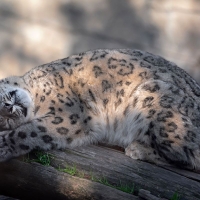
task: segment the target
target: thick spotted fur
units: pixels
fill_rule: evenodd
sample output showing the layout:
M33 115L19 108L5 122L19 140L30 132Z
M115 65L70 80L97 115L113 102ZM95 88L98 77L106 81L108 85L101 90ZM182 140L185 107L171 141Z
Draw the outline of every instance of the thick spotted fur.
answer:
M10 77L0 81L0 135L0 162L26 153L37 147L46 150L80 146L78 145L94 143L102 140L125 147L126 154L134 159L146 160L157 164L168 163L173 163L183 167L200 169L200 87L187 73L172 63L158 56L137 50L121 49L117 50L97 50L75 55L34 68L22 77Z

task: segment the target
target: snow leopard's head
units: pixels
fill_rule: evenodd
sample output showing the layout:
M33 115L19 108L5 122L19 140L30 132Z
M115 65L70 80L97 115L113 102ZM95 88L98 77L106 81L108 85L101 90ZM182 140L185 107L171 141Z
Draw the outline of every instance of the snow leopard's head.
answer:
M29 93L25 90L18 87L14 87L8 84L0 84L0 131L13 129L30 120L33 105L32 100Z

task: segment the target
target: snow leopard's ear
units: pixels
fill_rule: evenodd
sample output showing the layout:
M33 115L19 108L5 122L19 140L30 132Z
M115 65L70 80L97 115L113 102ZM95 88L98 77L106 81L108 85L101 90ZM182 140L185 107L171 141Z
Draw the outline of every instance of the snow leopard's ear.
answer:
M0 92L0 111L3 105L3 96ZM1 115L1 111L0 113Z
M12 90L14 91L10 91L9 93L12 98L15 94L16 94L17 90Z

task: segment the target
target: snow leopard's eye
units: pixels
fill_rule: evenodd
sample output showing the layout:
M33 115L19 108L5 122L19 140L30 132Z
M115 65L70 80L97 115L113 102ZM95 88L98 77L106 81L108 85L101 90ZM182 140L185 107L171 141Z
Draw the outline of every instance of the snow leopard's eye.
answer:
M6 108L7 107L9 107L13 104L9 103L5 103Z

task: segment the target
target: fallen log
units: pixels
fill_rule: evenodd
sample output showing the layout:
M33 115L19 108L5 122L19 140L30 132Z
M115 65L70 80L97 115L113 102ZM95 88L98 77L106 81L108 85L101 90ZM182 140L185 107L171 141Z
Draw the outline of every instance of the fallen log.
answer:
M20 199L80 199L82 200L87 199L126 200L133 199L137 200L149 195L150 199L160 199L162 198L171 199L174 194L181 195L180 200L195 200L200 199L200 175L193 172L186 171L175 168L171 168L165 169L146 162L132 160L121 152L116 150L100 146L94 146L90 146L80 147L73 150L69 149L62 151L49 151L48 154L50 158L50 166L46 166L33 162L24 162L23 159L14 159L8 162L0 164L0 194L13 197ZM120 191L128 188L130 194ZM69 173L70 169L73 171L73 176L64 172ZM149 191L144 193L141 189Z
M1 195L0 196L0 200L18 200L10 197L8 197Z

